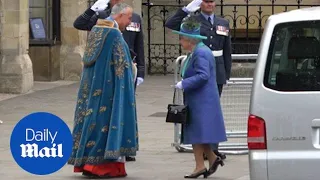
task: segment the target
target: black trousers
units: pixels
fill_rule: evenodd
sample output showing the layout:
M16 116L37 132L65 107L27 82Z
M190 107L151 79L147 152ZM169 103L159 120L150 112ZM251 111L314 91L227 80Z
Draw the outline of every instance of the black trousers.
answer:
M213 144L211 145L212 149L215 153L216 154L217 154L219 145L219 143L215 144ZM219 96L220 98L223 90L223 84L217 84L219 93Z
M219 93L219 96L220 98L223 90L223 84L217 84Z

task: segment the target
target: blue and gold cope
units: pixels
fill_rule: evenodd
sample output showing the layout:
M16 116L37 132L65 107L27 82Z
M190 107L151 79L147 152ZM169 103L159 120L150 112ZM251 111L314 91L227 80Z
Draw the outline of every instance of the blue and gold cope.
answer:
M92 29L87 40L87 44L82 62L84 66L79 89L75 113L73 135L73 151L68 163L77 166L82 166L85 164L98 164L115 161L121 156L135 156L138 149L138 134L134 87L134 69L129 49L119 29L115 27L116 23L111 20L100 20Z

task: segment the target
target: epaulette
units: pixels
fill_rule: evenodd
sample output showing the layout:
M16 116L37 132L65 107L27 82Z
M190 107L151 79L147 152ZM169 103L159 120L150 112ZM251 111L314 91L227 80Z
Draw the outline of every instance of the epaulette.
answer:
M104 26L109 27L114 27L114 22L109 20L103 19L98 19L96 25Z

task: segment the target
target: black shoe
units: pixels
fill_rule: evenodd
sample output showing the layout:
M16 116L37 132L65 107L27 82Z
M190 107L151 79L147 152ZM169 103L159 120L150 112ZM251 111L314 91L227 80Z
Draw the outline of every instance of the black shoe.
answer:
M226 155L222 153L218 153L220 154L218 156L223 160L227 159L226 158Z
M206 168L196 173L195 173L189 175L185 175L184 178L191 178L195 179L202 175L203 175L204 178L207 178L208 176L208 172Z
M215 154L218 156L223 160L227 159L226 158L226 155L222 153L217 152L219 153ZM204 160L208 160L207 156L204 154L203 156Z
M131 157L130 156L126 157L126 161L136 161L135 157Z
M82 175L88 177L95 177L95 175L87 171L83 171Z
M216 150L212 151L223 160L224 160L226 159L226 155L224 153L220 153L220 152Z
M99 176L101 175L95 175L91 174L90 176L85 175L89 178L92 179L112 179L119 178L123 178L127 176L127 174L126 174L119 176L112 176L108 174L103 175Z
M91 179L107 179L111 178L111 176L107 174L107 175L100 176L98 175L93 174L87 171L83 171L83 174L82 175L87 177Z
M224 163L218 155L217 158L210 168L209 168L207 176L209 176L216 172L219 165L224 166Z

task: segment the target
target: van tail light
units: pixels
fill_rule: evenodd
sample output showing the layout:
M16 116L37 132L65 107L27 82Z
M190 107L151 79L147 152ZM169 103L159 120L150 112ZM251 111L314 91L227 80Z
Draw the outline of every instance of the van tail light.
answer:
M251 150L258 150L267 149L266 134L266 130L265 121L261 118L253 115L249 115L248 120L248 129L247 137L248 149Z

